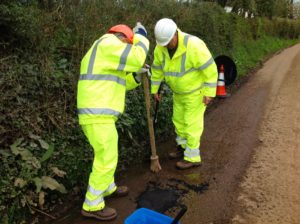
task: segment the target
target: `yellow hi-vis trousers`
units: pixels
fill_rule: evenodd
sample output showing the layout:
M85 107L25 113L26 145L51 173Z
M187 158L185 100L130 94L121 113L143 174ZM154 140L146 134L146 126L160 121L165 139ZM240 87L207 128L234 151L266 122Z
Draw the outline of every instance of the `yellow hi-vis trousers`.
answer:
M118 134L113 120L111 123L98 123L94 124L82 125L82 128L85 134L93 148L94 152L94 158L93 162L92 171L90 174L89 179L88 189L86 193L85 200L83 204L83 209L87 211L95 211L103 209L105 206L104 197L113 193L117 188L114 181L114 174L117 166L118 158Z
M178 145L181 145L184 149L184 160L192 162L200 162L201 160L199 146L200 148L200 140L204 127L204 113L206 109L206 106L203 102L203 95L201 90L188 94L173 94L173 116L172 120L175 127L175 131L177 135L176 140Z

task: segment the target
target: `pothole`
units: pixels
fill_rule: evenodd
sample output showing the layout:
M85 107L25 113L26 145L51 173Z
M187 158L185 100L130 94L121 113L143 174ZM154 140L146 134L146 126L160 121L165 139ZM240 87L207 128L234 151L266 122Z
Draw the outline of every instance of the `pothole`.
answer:
M146 208L162 213L184 206L181 200L182 197L190 191L192 191L200 194L201 193L208 189L209 185L208 183L194 184L190 184L182 180L173 178L168 180L164 184L153 182L149 182L145 191L140 194L137 199L137 208Z

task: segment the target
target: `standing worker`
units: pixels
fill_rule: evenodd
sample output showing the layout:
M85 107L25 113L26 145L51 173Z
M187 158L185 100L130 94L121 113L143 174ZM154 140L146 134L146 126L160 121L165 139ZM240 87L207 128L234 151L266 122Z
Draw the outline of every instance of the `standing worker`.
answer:
M128 194L128 187L124 186L116 186L114 179L114 174L117 166L118 156L118 136L115 123L124 110L126 90L130 90L138 86L142 73L146 71L143 68L149 48L149 42L147 38L147 32L144 26L137 22L137 26L133 30L127 26L122 24L111 27L105 35L96 40L81 61L80 76L78 84L77 103L79 118L79 122L94 151L94 157L92 169L89 178L88 187L81 212L83 216L95 218L101 220L113 220L117 215L116 210L105 206L104 197L109 196L124 196Z
M200 148L200 139L203 131L204 119L204 114L206 107L216 95L216 90L218 74L216 65L209 50L203 41L197 37L188 34L181 31L173 20L167 18L163 18L156 23L154 31L157 44L154 51L154 60L151 69L152 73L151 80L151 93L154 94L155 100L160 100L160 96L157 92L161 83L164 79L173 92L173 115L172 120L174 124L177 136L176 141L178 146L177 149L168 155L172 158L183 158L183 160L176 163L176 167L180 169L186 169L201 165Z

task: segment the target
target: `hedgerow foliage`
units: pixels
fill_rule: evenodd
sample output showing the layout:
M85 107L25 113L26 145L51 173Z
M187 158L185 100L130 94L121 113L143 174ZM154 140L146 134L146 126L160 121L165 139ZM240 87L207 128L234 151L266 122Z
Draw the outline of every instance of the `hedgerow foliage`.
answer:
M151 65L154 45L153 29L157 20L163 17L173 18L183 31L198 36L204 40L214 55L225 54L233 57L237 64L239 71L243 74L252 67L264 56L271 52L292 43L287 40L299 38L300 22L280 19L269 20L260 18L244 19L232 14L226 14L222 8L215 4L207 3L189 4L171 0L132 0L114 1L110 0L76 1L50 1L54 4L48 5L43 1L27 0L29 1L3 1L0 5L0 87L1 91L0 100L0 160L1 164L0 197L0 222L15 223L25 220L29 213L34 213L39 210L48 211L60 200L61 194L73 191L74 187L85 187L92 160L92 151L79 127L76 112L76 87L79 74L80 60L93 42L107 31L112 25L123 23L133 27L137 21L141 21L148 30L151 48L147 61ZM128 92L126 101L127 109L117 124L120 137L119 148L119 171L134 163L138 163L148 157L150 152L144 149L148 138L142 88ZM162 138L170 135L172 128L171 120L172 106L171 94L167 93L161 106L157 134Z

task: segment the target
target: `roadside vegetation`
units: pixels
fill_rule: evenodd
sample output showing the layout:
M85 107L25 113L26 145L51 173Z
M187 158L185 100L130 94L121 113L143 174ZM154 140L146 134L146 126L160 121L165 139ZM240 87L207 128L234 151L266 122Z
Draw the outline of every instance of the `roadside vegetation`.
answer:
M38 223L37 214L49 214L58 204L63 203L64 195L79 194L86 186L92 159L92 151L79 126L76 113L76 88L79 72L80 60L94 41L107 31L112 25L123 23L133 27L137 21L141 21L148 30L151 48L147 61L151 65L155 43L153 29L157 20L163 17L173 18L183 31L198 36L204 40L215 57L222 54L232 57L237 66L239 78L256 66L267 56L279 50L292 45L299 41L300 29L300 20L292 19L289 11L263 15L263 7L247 9L238 14L243 7L239 5L234 5L234 13L226 13L218 3L199 1L183 2L171 0L125 0L121 1L105 0L92 1L84 0L47 0L3 0L0 4L0 115L0 177L0 223L9 223ZM126 103L126 112L117 123L119 134L119 160L118 173L134 164L139 164L149 158L150 150L146 150L148 136L143 97L143 92L141 88L128 92ZM172 134L171 113L171 93L166 93L161 108L157 130L158 140L162 141ZM244 18L245 11L253 13L254 18ZM239 1L230 1L235 4Z

